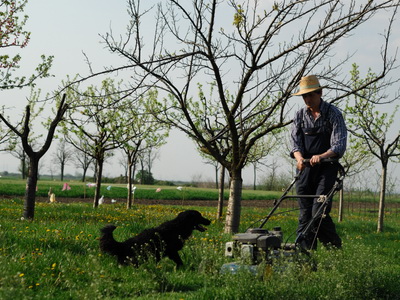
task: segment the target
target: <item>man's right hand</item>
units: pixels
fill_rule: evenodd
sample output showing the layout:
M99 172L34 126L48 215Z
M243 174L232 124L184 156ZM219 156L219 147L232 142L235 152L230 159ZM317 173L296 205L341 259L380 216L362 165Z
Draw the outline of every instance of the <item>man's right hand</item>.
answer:
M306 167L303 161L304 161L304 159L301 153L301 152L298 151L293 153L295 160L296 158L297 164L297 169L301 171Z
M301 159L297 161L297 169L300 171L302 171L306 166L304 162L303 163L303 159Z

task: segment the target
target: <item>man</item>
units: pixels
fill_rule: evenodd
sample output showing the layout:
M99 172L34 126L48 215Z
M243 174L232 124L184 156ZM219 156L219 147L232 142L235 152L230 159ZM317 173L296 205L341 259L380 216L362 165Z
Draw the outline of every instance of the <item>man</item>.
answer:
M332 188L335 183L339 166L338 163L321 163L321 159L342 157L346 149L347 131L342 114L336 107L322 100L322 88L317 77L312 74L301 79L299 85L299 91L293 95L301 95L306 106L296 113L291 130L291 138L294 145L290 155L297 160L297 168L300 173L296 185L297 195L326 195ZM336 231L335 225L329 214L332 204L330 199L323 218L314 223L313 230L299 240L301 247L307 250L316 249L316 238L326 246L330 245L337 248L341 248L342 242ZM317 202L318 198L299 198L299 220L297 232L298 236L302 232L318 209L321 204ZM304 164L304 159L309 159L309 164Z

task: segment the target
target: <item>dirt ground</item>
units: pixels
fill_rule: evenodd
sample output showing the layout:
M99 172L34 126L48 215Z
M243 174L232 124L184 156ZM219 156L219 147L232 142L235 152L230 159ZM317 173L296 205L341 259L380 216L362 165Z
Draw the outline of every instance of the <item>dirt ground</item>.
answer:
M135 199L134 204L147 205L172 205L195 206L200 206L217 207L217 201L209 200L184 200L182 203L182 200L151 200ZM368 213L377 213L379 204L376 202L344 202L344 209L352 212L356 211ZM274 200L243 200L241 204L244 207L253 207L269 209L273 208L274 204ZM55 200L59 203L93 203L93 198L64 198L60 197ZM279 207L284 208L297 209L297 201L294 199L287 199L282 201ZM386 203L385 208L388 209L392 209L395 214L400 213L400 203L396 202L397 203ZM49 202L49 197L37 197L36 202ZM333 209L338 209L338 201L333 201ZM111 205L111 199L105 199L103 204ZM126 203L126 199L114 199L119 203ZM223 206L227 206L228 201L225 201Z
M173 205L196 206L210 206L212 207L217 205L217 201L209 200L155 200L151 200L135 199L134 202L135 204L148 205ZM242 200L242 206L255 207L272 207L274 200ZM84 198L68 198L60 197L55 199L59 203L77 203L81 202L86 203L92 203L94 199L90 198L82 199ZM49 202L49 197L36 197L37 202ZM114 199L119 203L125 203L127 199ZM103 204L112 204L110 199L105 199ZM224 206L227 206L227 201L225 201Z

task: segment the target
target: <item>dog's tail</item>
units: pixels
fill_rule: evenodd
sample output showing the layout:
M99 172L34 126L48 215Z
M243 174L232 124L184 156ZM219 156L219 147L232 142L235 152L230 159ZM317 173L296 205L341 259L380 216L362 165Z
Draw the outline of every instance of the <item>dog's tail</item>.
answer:
M106 225L100 230L101 234L100 239L100 248L102 252L108 253L113 255L117 254L115 252L118 247L119 242L116 241L113 236L113 232L116 228L116 226L114 225Z

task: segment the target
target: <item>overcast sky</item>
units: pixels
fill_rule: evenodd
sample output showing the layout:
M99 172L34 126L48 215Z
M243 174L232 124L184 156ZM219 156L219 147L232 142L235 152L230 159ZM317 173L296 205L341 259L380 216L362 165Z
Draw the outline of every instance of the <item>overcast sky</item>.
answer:
M88 74L88 68L85 62L83 52L92 60L94 68L98 70L118 62L117 58L109 53L100 42L100 34L108 33L112 29L115 35L123 35L128 19L126 1L122 0L30 0L25 11L29 18L26 29L31 31L31 40L27 48L21 52L23 58L21 70L28 74L39 61L39 57L43 54L55 56L54 65L51 71L56 77L39 81L37 86L45 92L55 90L68 73L71 77L77 73ZM188 140L182 132L173 131L166 145L159 150L159 159L154 163L153 174L155 178L167 180L184 180L189 181L193 179L214 180L214 169L210 166L203 163L196 150L193 142ZM379 24L386 19L383 15L368 26L364 26L354 37L342 42L340 48L345 53L347 49L357 47L357 53L354 59L363 66L368 61L368 67L379 66L380 58L376 49L380 48ZM11 102L15 110L12 116L18 120L23 111L29 93L28 89L2 92L2 104L9 106ZM0 152L0 171L17 172L19 162L11 156ZM105 165L105 176L117 176L123 172L116 158ZM244 173L244 182L249 183L253 182L252 168L247 168ZM392 47L400 45L400 33L397 29L392 43ZM43 160L44 165L50 163L51 153L47 153ZM74 174L75 167L68 167L67 172ZM41 173L47 173L48 167L44 166ZM301 104L299 97L292 102ZM274 1L267 1L271 6Z

